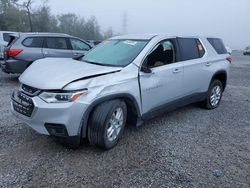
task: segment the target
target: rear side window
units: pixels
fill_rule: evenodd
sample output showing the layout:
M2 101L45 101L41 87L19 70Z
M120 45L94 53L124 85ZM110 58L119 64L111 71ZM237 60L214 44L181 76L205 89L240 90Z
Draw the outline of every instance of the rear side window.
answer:
M9 34L11 33L3 33L3 39L5 42L9 42L10 41L10 37Z
M178 38L178 43L180 48L181 54L181 60L183 61L195 59L200 58L200 53L198 49L197 39L193 38Z
M228 53L224 45L222 40L217 38L207 38L207 39L209 42L211 44L218 54L226 54Z
M23 42L23 45L27 47L42 48L43 44L43 40L45 40L41 37L28 37L30 38L26 38Z
M44 46L45 48L58 49L68 49L68 47L67 43L66 38L54 37L51 37L47 38Z
M203 57L205 53L205 51L204 47L200 41L199 39L196 39L198 51L199 51L200 57Z

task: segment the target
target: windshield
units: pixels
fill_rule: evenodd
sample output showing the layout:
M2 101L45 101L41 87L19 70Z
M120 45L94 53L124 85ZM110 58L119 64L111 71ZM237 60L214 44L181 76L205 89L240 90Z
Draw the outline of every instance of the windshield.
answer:
M131 63L139 54L145 46L147 44L148 40L127 40L123 39L125 40L109 40L105 41L97 46L83 57L82 60L88 63L90 63L107 66L114 66L123 67Z

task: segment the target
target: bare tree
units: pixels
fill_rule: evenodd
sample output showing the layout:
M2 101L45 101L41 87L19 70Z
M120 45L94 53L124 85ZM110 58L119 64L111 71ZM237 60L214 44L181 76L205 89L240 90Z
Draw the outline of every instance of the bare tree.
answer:
M30 29L30 32L34 31L33 30L33 26L31 16L31 8L33 1L34 0L28 0L24 2L22 3L24 4L20 4L19 5L18 0L13 0L13 3L19 7L22 7L26 9L28 17Z
M33 27L31 17L31 4L34 2L31 0L26 1L28 2L24 2L24 4L23 4L27 11L29 21L30 29L31 33L33 31Z

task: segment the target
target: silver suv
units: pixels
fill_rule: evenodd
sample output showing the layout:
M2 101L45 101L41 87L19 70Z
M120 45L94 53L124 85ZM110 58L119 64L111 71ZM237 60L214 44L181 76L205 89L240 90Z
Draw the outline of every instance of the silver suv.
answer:
M4 56L3 57L4 53L4 49L7 45L8 44L10 39L9 35L14 34L17 32L5 31L0 31L0 61L3 60Z
M10 36L10 40L8 45L6 49L5 48L4 62L1 66L2 70L7 73L21 73L36 60L43 58L50 57L55 57L74 58L84 54L91 49L90 44L80 39L66 34L56 33L17 33Z
M12 111L20 118L39 133L52 136L65 142L80 143L81 138L87 138L90 143L106 149L114 147L122 135L123 130L126 124L139 125L144 121L158 114L192 103L199 102L207 109L218 108L224 89L225 91L231 59L224 46L221 39L200 37L177 37L165 35L137 35L133 36L121 36L112 38L103 42L94 48L86 55L78 60L66 59L57 59L47 58L33 63L19 78L21 85L19 90L12 94Z

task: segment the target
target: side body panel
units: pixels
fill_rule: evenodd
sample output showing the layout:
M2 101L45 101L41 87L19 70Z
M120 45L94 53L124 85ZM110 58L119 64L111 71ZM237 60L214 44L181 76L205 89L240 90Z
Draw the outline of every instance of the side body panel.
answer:
M42 53L42 48L38 47L37 48L33 47L27 47L23 45L23 41L28 37L24 36L21 36L11 47L10 49L22 49L23 51L19 54L17 56L13 57L13 59L22 60L30 63L36 60L40 59L44 57Z
M202 93L207 92L208 89L212 78L214 74L220 71L225 71L228 75L229 71L229 66L230 66L229 62L225 59L229 56L228 54L218 55L213 48L206 39L207 38L199 38L199 39L206 51L203 57L198 59L183 61L184 71L183 88L182 88L185 96L194 95L192 94L198 93Z

